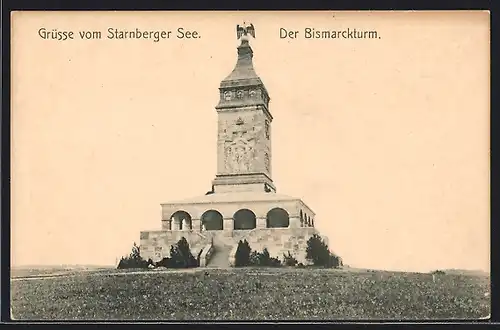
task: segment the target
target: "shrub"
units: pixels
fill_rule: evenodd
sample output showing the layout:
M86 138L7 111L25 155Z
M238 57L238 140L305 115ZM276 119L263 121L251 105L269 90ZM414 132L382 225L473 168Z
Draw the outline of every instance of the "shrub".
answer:
M255 251L252 253L251 260L251 264L255 266L273 267L277 267L281 266L281 261L277 258L271 257L267 248L263 248L265 249L260 253L259 253Z
M340 266L341 262L340 258L332 254L329 250L328 246L320 236L315 233L307 242L306 255L306 259L311 261L315 266L332 267L336 268Z
M311 261L316 266L324 266L330 264L330 252L327 245L319 235L315 234L307 241L306 255L306 259Z
M132 248L132 251L129 256L123 257L121 257L120 261L118 264L117 269L126 269L143 268L147 268L152 261L150 260L147 261L143 259L140 255L140 247L136 245L135 241L134 244Z
M169 267L170 258L166 257L163 258L163 259L155 263L154 264L155 267Z
M441 270L436 270L432 272L432 274L439 275L445 275L445 272Z
M298 262L296 258L291 255L290 251L288 251L288 255L284 254L283 255L283 263L287 266L296 266Z
M237 249L235 255L235 267L256 266L273 267L277 267L281 266L281 261L277 258L271 257L266 247L262 252L252 251L252 250L249 244L246 240L240 240L238 244Z
M338 268L340 265L341 267L340 258L332 254L330 256L329 265L328 263L327 267L336 268Z
M254 266L259 265L259 263L260 253L256 251L252 251L250 254L249 266L250 265Z
M176 244L171 246L170 253L170 268L185 268L198 267L199 265L199 261L192 254L190 250L189 244L183 236Z
M241 241L241 239L238 244L237 249L235 255L235 266L238 267L246 266L250 265L251 250L249 243L245 240Z
M254 251L252 252L251 265L254 266L265 266L266 259L268 259L270 258L269 253L265 248L263 252Z
M260 253L258 258L259 262L259 265L264 266L269 266L271 262L271 257L269 252L267 248L263 248L265 249Z

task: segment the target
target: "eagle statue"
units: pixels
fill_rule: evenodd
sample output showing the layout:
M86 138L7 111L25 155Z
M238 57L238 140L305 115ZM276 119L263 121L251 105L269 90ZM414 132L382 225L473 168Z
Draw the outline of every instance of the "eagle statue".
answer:
M249 33L254 39L255 37L255 30L253 24L249 24L245 22L244 21L242 25L237 24L237 39L239 39L242 37L246 37L246 39Z

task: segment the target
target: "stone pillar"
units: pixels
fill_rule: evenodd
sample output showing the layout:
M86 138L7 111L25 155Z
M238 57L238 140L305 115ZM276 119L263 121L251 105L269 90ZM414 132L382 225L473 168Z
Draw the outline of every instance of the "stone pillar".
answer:
M162 230L171 230L171 220L162 220Z
M297 228L301 227L300 224L300 217L290 217L289 220L289 227L292 228Z
M256 220L256 228L259 229L265 229L267 227L266 224L267 220L266 222L266 217L257 217Z
M223 230L226 232L232 232L234 229L234 222L232 218L226 219L225 217L223 220Z
M182 230L185 231L189 231L190 229L190 224L188 220L187 219L183 219L182 222Z
M201 219L192 219L192 230L195 232L200 232L201 230Z
M180 230L180 224L179 222L175 220L171 220L172 225L171 226L171 230Z

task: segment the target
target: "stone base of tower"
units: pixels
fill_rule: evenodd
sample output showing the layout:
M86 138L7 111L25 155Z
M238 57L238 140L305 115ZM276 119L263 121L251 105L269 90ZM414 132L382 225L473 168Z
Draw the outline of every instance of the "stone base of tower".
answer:
M310 262L306 260L307 240L315 234L321 235L316 228L308 227L310 228L276 228L256 229L251 231L247 234L241 236L235 244L230 254L229 264L234 267L235 261L235 256L239 240L246 240L254 251L262 252L266 248L269 252L271 257L276 257L281 260L283 260L283 256L289 253L300 263L306 265Z
M272 256L282 259L284 253L290 252L299 262L306 263L305 258L306 241L314 234L319 234L314 227L314 213L301 199L270 192L243 191L241 192L215 193L180 201L162 204L162 230L141 232L141 256L145 259L151 259L156 262L170 255L170 247L176 243L183 237L188 241L194 256L201 255L201 251L206 251L213 247L214 259L218 259L221 267L232 265L237 245L240 240L246 239L253 250L261 251L266 247ZM222 262L220 256L224 256Z
M257 173L253 174L224 175L217 175L215 179L212 182L214 189L214 193L246 192L271 192L275 193L276 189L271 179L266 175L262 173Z
M261 252L267 248L271 256L283 260L283 256L289 253L296 258L298 262L306 265L309 263L306 259L307 240L315 234L321 235L315 227L303 228L268 228L245 230L226 231L220 230L209 231L202 233L194 232L193 230L185 231L180 230L176 231L149 231L141 232L140 250L142 258L146 260L150 259L156 262L166 257L170 257L170 247L184 237L190 245L191 251L194 256L201 256L203 251L207 250L213 247L214 251L213 255L205 262L209 267L213 266L222 268L234 266L236 249L240 240L247 240L253 250ZM213 260L218 259L216 254L223 254L222 264L219 260L214 266Z

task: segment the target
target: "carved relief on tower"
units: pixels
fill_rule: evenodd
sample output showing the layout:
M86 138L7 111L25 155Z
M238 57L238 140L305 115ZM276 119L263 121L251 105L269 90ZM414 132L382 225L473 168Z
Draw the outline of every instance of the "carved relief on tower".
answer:
M224 92L223 95L224 100L229 101L233 98L232 92L228 90Z
M224 166L226 171L232 173L241 173L248 172L253 170L253 162L256 158L257 154L257 148L259 129L254 126L250 119L249 122L245 122L240 116L235 121L229 122L227 127L225 128L224 141Z
M236 93L236 97L239 99L243 99L245 95L245 91L243 90L237 90Z
M265 97L265 93L262 92L261 89L253 87L249 89L244 88L238 89L231 89L221 92L221 97L222 101L230 102L237 101L241 101L250 100L255 101L261 99L266 103Z
M266 152L264 156L264 160L265 168L267 172L270 172L270 161L268 153Z

